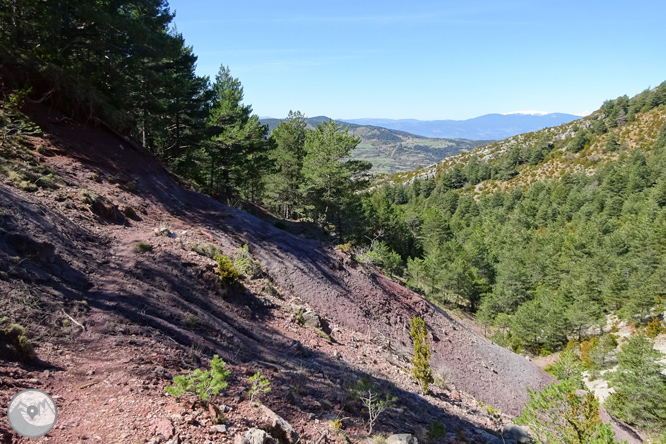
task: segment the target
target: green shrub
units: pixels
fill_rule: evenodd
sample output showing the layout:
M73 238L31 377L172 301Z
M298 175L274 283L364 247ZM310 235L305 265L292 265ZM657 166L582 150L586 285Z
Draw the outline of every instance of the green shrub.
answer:
M214 244L208 243L190 243L190 247L193 251L202 256L207 257L211 259L216 259L217 254L220 254L220 250Z
M82 202L88 205L92 205L93 204L99 199L99 195L89 190L85 189L80 189L78 193L78 196L81 201Z
M135 247L137 252L142 253L151 251L153 249L152 245L146 242L138 242Z
M616 335L610 334L604 334L599 339L597 345L588 351L588 359L591 369L598 370L603 369L611 365L610 357L615 351L618 345L617 339Z
M651 321L647 324L646 331L647 336L651 338L654 338L666 330L662 325L660 321L657 317L653 317Z
M588 340L581 343L580 352L580 356L581 360L587 369L593 365L590 359L590 353L594 348L598 346L600 340L596 337L593 337Z
M221 279L224 283L231 284L236 283L241 273L236 269L228 256L221 254L218 250L217 256L216 254L215 259L218 264L218 273Z
M255 397L257 398L257 402L260 402L258 398L262 395L271 392L270 381L259 372L258 372L248 379L251 384L251 387L249 391L250 397L250 403L254 402Z
M271 282L269 279L264 279L264 282L263 291L272 296L276 297L280 299L284 299L280 293L277 289Z
M185 375L179 375L174 378L174 385L165 388L166 392L177 398L187 393L193 394L206 403L211 395L217 395L227 387L226 379L231 371L225 371L224 368L226 364L218 355L214 355L210 363L211 369L206 371L198 369Z
M333 420L329 420L329 424L330 424L334 432L334 433L338 434L341 433L343 424L341 418L337 418Z
M42 176L38 178L34 181L34 184L39 187L45 189L58 189L59 187L58 183L59 179L52 173L47 174Z
M234 268L242 274L246 276L250 279L254 279L260 276L262 272L261 267L259 261L253 259L249 252L248 245L246 244L241 248L237 250L235 259L233 263Z
M298 309L295 314L293 318L293 322L294 322L297 324L302 326L305 325L305 320L303 315L303 311L302 309Z
M575 386L578 388L583 388L582 374L583 364L579 358L574 353L572 349L565 349L560 355L560 359L553 364L545 367L545 370L552 375L561 381L571 379L575 381Z
M18 354L22 359L33 360L36 356L33 346L28 337L27 329L19 324L11 324L2 332L13 346Z
M438 420L434 420L427 426L427 433L426 437L428 442L430 442L441 439L446 435L446 428L444 424Z
M37 191L38 187L33 183L32 184L31 179L28 175L21 171L17 171L13 169L9 169L7 172L7 175L10 180L15 186L24 191L31 192Z
M614 391L606 401L605 406L609 412L622 421L639 428L653 436L666 433L666 378L663 373L666 366L660 362L665 356L655 348L653 342L648 339L645 334L640 333L631 338L622 347L621 351L618 355L618 367L616 371L605 374L610 386Z
M379 242L373 242L371 250L356 257L357 262L368 263L381 267L382 271L390 275L401 275L403 270L401 256L395 252L385 243L381 241Z
M327 341L332 342L332 340L331 336L319 328L316 328L315 326L314 330L316 334L324 339L329 340Z
M502 347L506 348L510 348L511 344L510 341L509 332L501 331L502 330L498 330L492 335L491 339L494 343Z

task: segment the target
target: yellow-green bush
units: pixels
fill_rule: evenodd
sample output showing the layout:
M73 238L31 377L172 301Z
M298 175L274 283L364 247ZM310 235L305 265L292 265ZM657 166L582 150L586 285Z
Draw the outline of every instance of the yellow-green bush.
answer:
M19 324L11 324L2 333L14 347L21 358L31 360L35 358L34 348L28 337L25 327Z
M657 317L653 317L651 321L647 324L646 331L647 336L651 338L655 338L658 335L666 330L662 325L660 321Z
M218 273L222 281L229 284L232 284L236 282L240 276L241 273L235 268L229 257L222 254L218 252L215 259L218 264Z

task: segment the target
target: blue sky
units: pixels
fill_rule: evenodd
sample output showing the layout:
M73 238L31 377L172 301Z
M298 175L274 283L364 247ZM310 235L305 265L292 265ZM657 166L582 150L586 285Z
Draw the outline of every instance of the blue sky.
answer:
M632 95L666 80L666 1L599 1L595 0L465 1L291 1L169 0L170 8L176 12L175 24L199 57L198 74L213 77L224 63L244 86L245 99L260 116L285 117L289 110L299 110L307 116L324 115L335 118L365 118L466 119L485 114L531 110L579 114L596 110L605 100L625 94Z

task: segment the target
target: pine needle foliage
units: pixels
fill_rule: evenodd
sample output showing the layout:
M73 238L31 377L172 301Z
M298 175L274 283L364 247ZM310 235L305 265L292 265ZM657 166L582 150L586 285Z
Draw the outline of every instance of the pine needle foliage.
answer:
M249 382L250 382L252 386L249 391L251 404L255 401L255 397L258 403L261 395L269 393L271 391L270 382L268 379L259 372L256 372L253 376L249 378Z
M414 356L411 361L414 366L412 373L426 395L428 392L428 386L434 381L429 361L431 353L429 344L427 338L427 331L424 320L418 316L414 316L411 322L411 330L410 335L414 342Z
M560 354L560 359L553 364L546 367L545 370L552 375L561 381L571 379L575 381L576 388L583 388L584 386L582 378L583 364L579 358L575 354L572 349L568 348Z
M646 333L649 338L654 338L666 330L662 325L658 317L653 317L651 321L647 325L646 329Z
M228 386L226 380L231 371L225 371L224 368L226 364L218 355L215 354L210 364L211 366L210 370L204 371L197 369L185 375L179 375L174 378L174 385L165 388L166 392L177 398L187 393L193 394L206 403L211 395L217 395Z
M235 283L241 275L241 272L237 270L232 262L229 257L218 252L215 257L215 259L218 264L218 273L221 279L224 283L231 284Z
M617 443L614 438L614 433L609 424L602 424L599 415L599 400L590 392L581 393L576 391L576 384L574 379L569 379L559 383L555 383L539 392L529 389L530 401L526 406L521 415L516 421L517 424L528 426L537 443L546 444L612 444Z
M642 333L628 340L617 357L618 361L618 369L609 375L609 385L616 390L607 400L605 405L609 412L628 424L633 425L653 435L666 432L666 377L662 372L665 366L660 362L664 355L654 348L652 342Z

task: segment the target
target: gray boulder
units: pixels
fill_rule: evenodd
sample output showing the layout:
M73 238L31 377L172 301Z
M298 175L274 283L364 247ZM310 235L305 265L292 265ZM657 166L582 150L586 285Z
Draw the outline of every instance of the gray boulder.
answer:
M386 440L386 444L418 444L418 439L414 436L410 434L395 434L390 436Z
M316 312L312 311L306 311L301 314L303 319L305 327L316 328L321 328L321 318Z
M502 434L505 439L511 439L521 444L528 444L533 442L529 434L529 429L526 427L517 425L512 423L507 423L504 427Z
M268 421L271 435L278 439L280 443L287 444L295 444L299 441L300 437L299 435L290 424L266 406L262 404L260 407L265 419Z
M256 428L252 428L243 435L237 435L235 438L235 444L276 444L275 439L269 435L265 431Z

